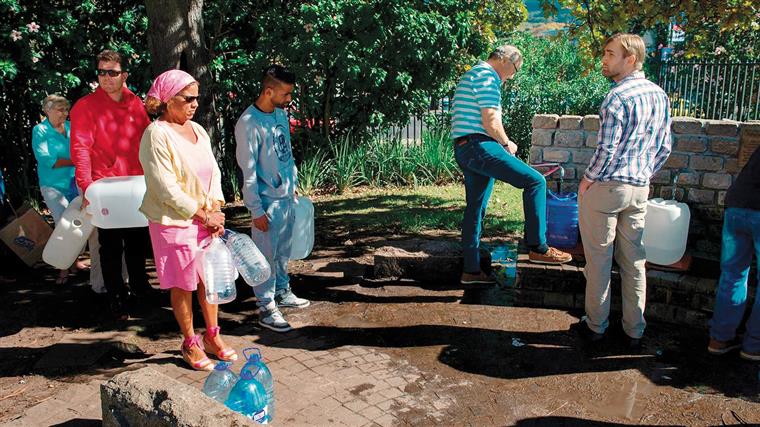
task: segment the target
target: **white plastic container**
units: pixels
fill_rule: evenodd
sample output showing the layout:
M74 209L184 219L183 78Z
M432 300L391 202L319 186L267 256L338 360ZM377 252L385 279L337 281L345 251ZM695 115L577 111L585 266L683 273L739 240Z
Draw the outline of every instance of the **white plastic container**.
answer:
M92 232L94 227L91 221L91 216L81 209L82 201L82 197L78 196L70 202L67 208L63 213L52 234L47 242L42 255L43 261L60 270L68 269L74 263L86 244L88 239Z
M86 191L85 196L89 203L85 210L92 216L92 223L98 228L118 228L147 227L149 220L139 211L146 189L144 176L112 177L100 179L89 186Z
M298 196L295 200L294 204L295 218L293 228L290 259L296 260L305 258L311 253L314 243L314 208L313 204L308 198Z
M690 220L690 211L688 205L672 200L665 200L661 198L656 198L648 201L647 211L643 236L643 243L645 248L647 261L651 263L668 266L677 262L683 257L686 249Z
M217 237L212 239L208 239L202 242L200 252L196 258L196 262L199 266L202 274L205 290L206 301L210 304L223 304L233 301L236 297L236 292L235 281L238 276L238 272L235 267L233 262L232 255L224 243L220 238Z

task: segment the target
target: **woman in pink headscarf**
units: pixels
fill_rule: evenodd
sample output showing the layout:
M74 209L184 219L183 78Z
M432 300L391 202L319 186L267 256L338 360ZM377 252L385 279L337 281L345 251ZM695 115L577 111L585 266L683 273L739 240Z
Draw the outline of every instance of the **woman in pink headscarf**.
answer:
M206 352L220 360L231 361L238 359L236 352L225 345L219 333L218 318L218 306L206 302L204 285L196 268L195 258L202 240L223 234L225 217L220 209L224 202L221 187L221 175L212 151L208 134L201 126L191 120L198 106L199 84L191 75L179 70L170 70L159 75L155 80L145 101L147 112L160 117L147 127L142 137L139 155L146 179L146 193L140 209L148 219L157 272L161 288L170 290L172 308L184 338L181 349L183 359L196 370L212 370L215 364L207 357ZM192 294L196 289L207 332L202 337L194 332L192 314Z

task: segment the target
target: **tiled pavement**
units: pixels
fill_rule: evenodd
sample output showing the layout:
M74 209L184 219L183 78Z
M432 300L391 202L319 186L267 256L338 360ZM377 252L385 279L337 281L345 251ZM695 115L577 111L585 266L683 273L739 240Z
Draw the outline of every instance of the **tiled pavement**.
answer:
M275 425L312 425L385 426L427 423L444 423L453 416L447 411L456 400L449 389L467 385L422 372L402 360L395 360L387 354L372 347L344 346L323 350L310 350L298 348L298 341L303 339L296 331L281 336L284 340L277 343L277 347L267 347L255 344L260 348L275 379L276 412ZM27 410L23 416L8 423L14 426L29 426L52 425L69 422L97 424L101 418L99 391L100 380L82 384L74 384L53 397ZM130 365L129 369L147 365L182 382L201 389L208 373L186 369L177 353L159 353L143 361ZM250 345L259 337L255 335L226 336L227 342L238 350L241 357L234 365L237 371L243 366L242 349Z

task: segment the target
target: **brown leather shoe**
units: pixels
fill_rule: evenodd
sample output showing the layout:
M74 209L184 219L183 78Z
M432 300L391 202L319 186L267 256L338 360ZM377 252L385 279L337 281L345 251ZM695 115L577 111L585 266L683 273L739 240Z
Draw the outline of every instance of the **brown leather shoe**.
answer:
M550 246L546 253L542 254L532 251L529 252L529 261L534 263L543 264L548 264L557 265L561 264L566 263L572 260L572 256L568 253L564 252Z
M460 283L465 285L474 284L496 284L496 279L482 271L476 274L463 272L460 279Z
M707 349L710 354L717 355L722 355L737 349L741 348L741 341L737 338L727 341L719 341L711 337L708 345Z

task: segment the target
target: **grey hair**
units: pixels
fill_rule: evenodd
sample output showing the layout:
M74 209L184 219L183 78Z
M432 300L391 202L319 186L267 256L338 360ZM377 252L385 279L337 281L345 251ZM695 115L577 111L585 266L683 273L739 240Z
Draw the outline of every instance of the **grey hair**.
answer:
M497 59L501 61L509 61L517 67L522 64L523 60L523 56L520 50L516 47L512 45L503 45L498 47L489 55L489 59Z
M55 94L51 94L46 97L43 101L42 106L44 112L46 113L50 111L51 109L62 106L66 107L68 109L70 105L69 101L65 98L59 95Z

